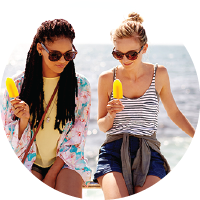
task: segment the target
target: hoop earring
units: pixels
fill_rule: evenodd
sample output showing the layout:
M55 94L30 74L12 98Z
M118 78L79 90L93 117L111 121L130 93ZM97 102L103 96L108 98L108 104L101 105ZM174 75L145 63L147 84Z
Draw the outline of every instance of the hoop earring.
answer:
M39 56L42 56L41 52L40 54L39 52Z

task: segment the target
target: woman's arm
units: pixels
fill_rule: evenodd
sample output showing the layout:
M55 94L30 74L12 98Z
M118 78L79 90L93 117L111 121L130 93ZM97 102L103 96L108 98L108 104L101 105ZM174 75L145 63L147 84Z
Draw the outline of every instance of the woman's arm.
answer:
M168 73L165 67L161 66L159 66L157 71L156 78L156 88L158 93L159 93L161 100L168 115L173 122L187 134L191 137L193 137L195 132L195 130L190 123L178 108L173 97L172 92L171 94L170 83Z
M26 128L29 122L30 115L29 108L29 107L25 102L15 98L16 99L11 100L10 102L12 106L12 108L14 115L20 119L19 121L19 125L18 138L20 140L24 131Z
M86 184L91 178L91 170L87 165L87 161L84 157L84 149L88 130L88 126L90 114L91 98L91 91L89 83L85 78L81 79L81 81L78 77L78 87L79 85L78 94L78 98L76 98L76 102L77 108L75 114L75 122L73 125L72 122L67 122L66 127L65 125L64 131L60 138L58 143L57 156L64 161L64 162L70 169L75 170L81 175Z
M98 83L98 117L97 122L100 130L104 132L108 131L111 127L112 129L114 119L116 115L116 113L122 111L124 107L121 102L122 101L118 100L109 101L109 98L112 91L113 79L113 72L111 71L100 75Z
M4 94L2 104L1 115L5 132L8 140L9 140L10 143L17 156L22 160L23 154L26 148L30 141L30 139L33 133L32 131L29 123L24 125L23 130L20 131L24 133L19 133L20 125L20 120L13 120L14 114L13 108L8 94L7 89ZM15 82L16 85L18 89L18 91L20 91L22 80L22 74ZM31 149L35 149L35 146L33 145L34 147Z

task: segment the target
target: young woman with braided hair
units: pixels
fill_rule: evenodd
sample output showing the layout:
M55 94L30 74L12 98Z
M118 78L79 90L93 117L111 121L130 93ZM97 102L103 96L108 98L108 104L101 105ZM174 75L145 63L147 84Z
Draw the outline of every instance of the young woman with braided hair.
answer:
M70 23L62 19L57 19L50 21L45 21L38 29L27 56L25 72L15 77L14 80L20 94L18 98L10 99L6 90L3 101L2 117L5 131L11 145L21 161L28 145L36 130L53 92L58 84L58 88L51 104L46 114L35 140L32 145L25 160L24 165L39 179L51 187L61 192L80 198L82 197L82 187L83 181L86 185L90 181L91 171L84 157L84 148L87 132L91 101L90 86L86 78L79 74L75 73L75 68L73 60L77 53L73 43L75 36L74 30Z
M107 139L101 147L98 161L97 170L94 176L94 180L99 182L104 193L105 199L115 199L127 196L142 191L156 183L166 175L170 170L168 163L160 151L160 144L156 137L156 133L158 125L159 99L160 98L168 114L172 121L191 137L193 137L195 130L177 107L171 92L168 74L165 66L157 65L142 62L142 56L147 50L148 46L146 32L142 24L143 20L138 13L131 13L127 19L115 30L111 34L114 45L113 54L114 58L118 59L121 64L115 68L102 73L99 78L98 89L98 125L101 131L107 133ZM120 79L123 89L123 97L119 100L113 97L112 87L114 79Z

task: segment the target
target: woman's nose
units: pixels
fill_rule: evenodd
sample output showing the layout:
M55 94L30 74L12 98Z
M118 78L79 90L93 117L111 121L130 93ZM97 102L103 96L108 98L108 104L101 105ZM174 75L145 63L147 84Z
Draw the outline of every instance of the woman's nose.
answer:
M65 57L64 59L64 55L62 55L62 57L58 60L61 62L66 62Z
M125 54L122 59L123 63L124 62L130 61L129 60L126 56Z

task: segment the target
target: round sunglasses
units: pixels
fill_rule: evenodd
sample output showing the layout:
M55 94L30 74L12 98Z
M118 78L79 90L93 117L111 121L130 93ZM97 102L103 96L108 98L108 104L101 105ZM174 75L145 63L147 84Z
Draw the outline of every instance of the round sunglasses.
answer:
M59 51L49 51L42 42L41 44L44 49L49 55L49 57L48 57L50 61L56 61L60 60L61 57L64 56L64 58L67 62L68 61L75 59L76 55L78 52L77 52L75 47L72 43L72 46L75 51L71 51L71 50L64 53L63 54Z
M138 52L134 50L128 51L127 53L123 53L119 51L113 49L112 54L114 58L118 60L122 60L124 56L124 55L128 58L126 59L132 60L136 60L138 56L138 55L142 50L144 46L142 46L140 50L138 51L140 52Z

